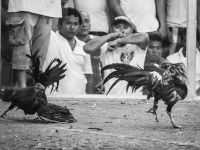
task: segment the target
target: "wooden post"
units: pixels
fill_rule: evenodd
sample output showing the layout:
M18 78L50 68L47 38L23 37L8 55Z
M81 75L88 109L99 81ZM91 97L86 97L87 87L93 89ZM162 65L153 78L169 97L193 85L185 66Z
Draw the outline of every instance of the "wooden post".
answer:
M2 19L0 19L0 63L1 63L0 68L0 89L2 85L1 80L2 76L1 73L2 75L1 71L2 66L1 53L1 49L2 45L1 41L2 43L1 39L2 35L1 30L1 23ZM0 10L0 18L1 18L2 5L2 1L0 0L0 7L1 5Z
M187 16L187 47L186 45L187 53L187 62L188 80L189 81L188 88L188 99L192 100L196 95L195 89L196 90L195 86L196 82L196 21L197 1L195 0L187 0L188 7Z

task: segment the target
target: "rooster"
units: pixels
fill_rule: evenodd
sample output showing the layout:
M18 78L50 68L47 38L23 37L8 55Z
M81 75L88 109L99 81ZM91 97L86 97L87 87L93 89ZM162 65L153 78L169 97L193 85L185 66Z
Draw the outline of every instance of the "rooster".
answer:
M151 71L148 71L141 68L140 67L136 67L125 64L114 64L108 65L101 69L104 71L108 69L115 69L115 71L111 73L104 79L103 84L104 84L109 80L112 78L116 78L117 80L113 83L108 92L120 81L124 80L128 82L126 90L127 90L131 87L133 93L141 87L143 87L143 90L148 90L149 92L147 96L147 100L154 96L154 103L152 108L148 111L146 112L151 113L153 113L156 117L156 121L158 122L157 114L156 111L158 108L158 102L159 100L163 100L167 106L166 110L171 122L173 127L176 128L181 128L183 127L177 125L173 118L171 114L171 111L173 107L179 100L183 100L186 98L187 94L187 85L186 87L187 78L185 68L183 63L179 63L173 64L166 61L159 65L155 64L151 66L150 65Z
M32 115L36 113L39 117L35 119L41 118L40 119L52 122L65 122L69 123L76 122L76 121L70 112L66 107L62 107L54 104L48 103L47 98L45 94L45 89L51 85L52 85L52 87L51 92L55 86L55 90L57 90L59 85L59 80L63 79L65 77L64 72L65 74L66 69L63 68L67 65L66 64L62 65L62 61L60 59L56 58L51 61L47 68L44 72L40 72L39 69L40 64L39 57L36 57L37 53L33 54L35 55L28 55L26 56L30 58L30 69L27 73L32 77L33 77L33 81L32 86L30 86L20 89L12 88L2 88L0 92L0 97L3 101L7 102L11 102L11 104L7 110L2 114L0 115L3 119L7 112L11 110L16 107L24 111L25 115L30 114L28 115ZM56 85L53 84L56 83Z

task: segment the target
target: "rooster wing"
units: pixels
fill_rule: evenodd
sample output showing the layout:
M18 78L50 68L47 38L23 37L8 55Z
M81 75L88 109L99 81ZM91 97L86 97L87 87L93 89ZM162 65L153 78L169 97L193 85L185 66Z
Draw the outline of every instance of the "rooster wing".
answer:
M72 123L76 122L76 121L70 112L68 108L64 107L49 103L47 103L47 104L40 107L37 111L38 116L42 117L44 119L54 122L61 122Z

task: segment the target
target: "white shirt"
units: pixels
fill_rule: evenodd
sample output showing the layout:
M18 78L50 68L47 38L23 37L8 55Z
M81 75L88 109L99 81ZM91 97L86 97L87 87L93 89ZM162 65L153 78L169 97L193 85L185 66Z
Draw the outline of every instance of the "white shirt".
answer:
M127 44L127 45L123 47L119 47L115 50L112 52L107 51L108 43L105 43L101 48L101 53L100 58L103 66L104 66L115 63L123 63L128 64L134 66L139 66L142 68L144 68L144 63L146 55L146 51L142 50L137 46L132 44ZM126 87L128 82L124 81L121 81L117 83L109 93L111 95L124 95L131 94L142 95L141 89L138 89L135 93L133 92L132 94L131 87L128 92L127 94L126 89ZM113 78L114 79L110 79L105 85L105 92L107 93L112 84L117 80ZM111 69L104 71L105 78L106 77L115 70L112 69ZM127 56L128 57L123 57L123 56Z
M21 11L30 12L32 13L41 15L46 16L60 18L62 17L61 2L61 0L9 0L8 12L17 12Z
M187 26L187 0L167 0L167 23L169 27L179 27L186 28Z
M134 23L136 27L138 32L152 32L157 30L159 26L158 20L156 18L156 11L155 0L120 0L120 5L126 16Z
M167 59L169 62L174 63L180 63L178 62L184 63L184 64L187 68L187 59L188 58L184 57L182 50L183 52L183 48L182 47L179 51L173 54L168 56ZM200 87L199 83L197 81L199 81L200 79L200 53L198 49L196 50L196 88L197 90L199 86Z
M92 72L92 68L91 64L90 55L85 53L83 50L83 46L86 44L75 37L76 43L76 45L73 51L72 50L68 42L64 37L59 34L59 32L55 33L56 32L51 31L51 36L50 43L46 59L44 66L44 69L46 69L51 60L55 58L56 57L60 59L64 62L62 64L67 63L66 68L68 69L65 73L66 76L61 80L60 80L59 84L58 93L71 94L69 95L80 94L85 94L86 86L87 81L84 74L93 74ZM45 91L49 92L49 89Z
M91 25L91 31L105 32L108 33L109 27L107 12L107 0L74 0L74 7L80 11L83 11L89 14L90 15Z

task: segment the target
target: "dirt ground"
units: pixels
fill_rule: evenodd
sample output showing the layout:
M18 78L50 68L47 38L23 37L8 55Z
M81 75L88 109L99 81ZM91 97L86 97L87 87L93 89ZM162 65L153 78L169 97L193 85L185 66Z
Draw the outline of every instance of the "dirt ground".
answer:
M159 103L158 114L159 123L156 123L154 115L144 112L152 108L152 101L145 103L140 100L124 100L122 101L118 99L106 100L92 100L84 99L78 100L74 100L60 101L49 101L60 105L67 106L78 122L70 124L54 123L45 123L41 121L28 121L23 119L24 116L21 110L11 110L4 119L0 119L0 150L144 150L155 150L159 149L178 150L200 150L200 101L185 101L179 102L174 106L173 115L177 123L185 129L175 129L171 127L169 118L165 110L166 106L161 102ZM2 113L10 104L0 101L0 113Z

